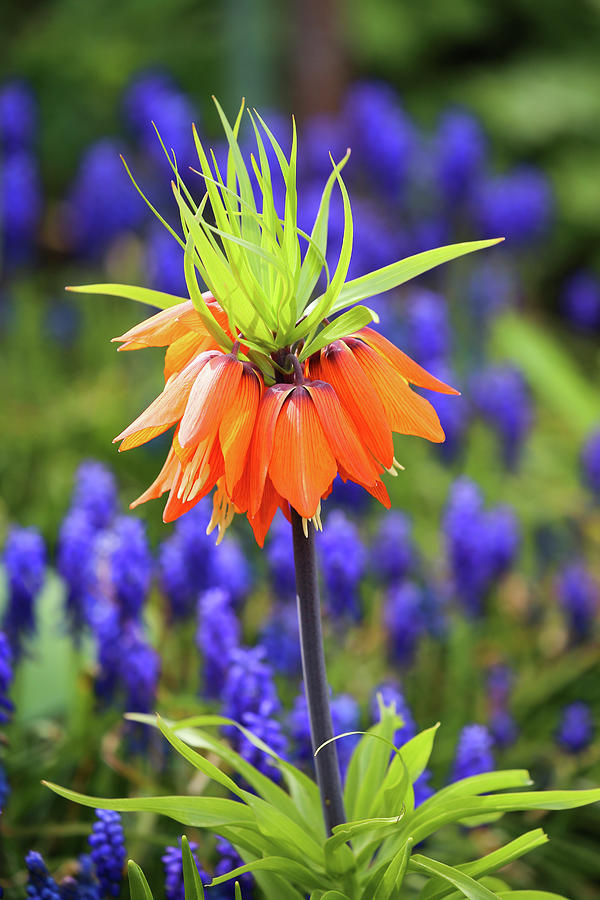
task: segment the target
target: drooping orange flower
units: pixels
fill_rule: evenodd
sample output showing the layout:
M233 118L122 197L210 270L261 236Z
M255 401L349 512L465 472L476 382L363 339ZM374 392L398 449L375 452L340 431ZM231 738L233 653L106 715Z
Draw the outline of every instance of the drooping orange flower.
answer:
M244 359L239 343L228 354L218 347L193 306L186 301L159 313L117 338L124 350L166 345L165 388L152 404L116 438L122 451L141 445L175 426L171 450L157 480L131 506L170 492L163 518L169 522L183 514L216 487L210 528L219 527L220 538L236 513L245 513L261 546L278 507L289 517L290 507L320 528L320 501L329 495L335 476L356 482L389 507L389 498L381 477L385 470L396 475L392 433L417 435L438 443L445 437L433 406L409 385L447 393L458 393L431 375L373 329L364 328L343 340L335 340L307 359L303 366L291 354L292 374L266 388L259 368ZM209 310L224 330L229 334L226 315L211 295L204 295Z

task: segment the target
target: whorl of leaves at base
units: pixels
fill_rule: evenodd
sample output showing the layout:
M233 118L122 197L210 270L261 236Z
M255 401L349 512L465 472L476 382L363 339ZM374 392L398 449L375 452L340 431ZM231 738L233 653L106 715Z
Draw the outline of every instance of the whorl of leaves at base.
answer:
M51 788L64 797L89 806L124 811L153 810L188 826L207 829L232 843L245 864L211 881L212 887L251 871L263 896L283 900L367 900L395 900L406 876L418 876L419 900L465 897L469 900L566 900L558 895L536 890L513 890L494 873L548 841L543 829L536 828L478 859L448 865L413 849L448 823L469 826L494 822L510 811L568 809L600 801L600 790L534 792L523 790L532 784L525 770L498 771L472 776L444 787L415 809L413 786L428 764L438 725L425 730L390 754L390 745L402 722L393 705L381 705L381 720L365 734L355 748L347 773L344 800L349 822L334 828L332 837L326 838L317 784L241 726L219 716L201 716L175 723L144 715L130 715L133 720L157 726L174 748L193 766L236 799L219 796L179 796L98 800L51 784ZM280 769L283 787L260 772L208 729L233 724ZM181 839L186 900L204 900L203 888L186 839ZM139 867L132 861L129 865L132 900L152 900L152 894ZM198 750L214 755L251 790L242 787ZM239 884L235 895L242 900Z

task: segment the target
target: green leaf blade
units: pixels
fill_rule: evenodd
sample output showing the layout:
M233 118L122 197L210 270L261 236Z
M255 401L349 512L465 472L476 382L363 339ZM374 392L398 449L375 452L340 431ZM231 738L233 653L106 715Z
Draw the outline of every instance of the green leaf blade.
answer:
M329 312L332 313L373 296L390 290L444 263L478 250L488 248L501 242L503 238L460 243L437 248L414 255L348 282L344 285ZM307 312L314 310L322 301L322 297L317 299L307 308Z

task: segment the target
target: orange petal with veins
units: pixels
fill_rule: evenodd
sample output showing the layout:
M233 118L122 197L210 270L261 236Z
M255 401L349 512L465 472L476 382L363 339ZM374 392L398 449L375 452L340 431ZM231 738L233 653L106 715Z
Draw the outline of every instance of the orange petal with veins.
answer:
M247 492L248 512L252 517L257 511L261 502L266 477L272 454L276 423L282 407L287 397L294 389L292 385L284 384L275 384L267 389L263 394L259 407L253 435L249 449L247 462L248 468L248 482L244 486Z
M187 300L159 312L134 326L121 336L113 338L113 342L120 342L124 344L119 350L130 350L148 347L156 347L169 345L192 330L209 337L209 333L200 315L194 307L191 300ZM209 292L202 295L207 303L209 309L217 322L229 333L227 315Z
M320 360L311 363L310 371L313 378L325 381L332 385L341 403L353 422L359 437L363 444L386 469L392 465L394 455L392 434L381 402L375 388L358 363L349 347L342 341L336 341L321 351Z
M204 441L210 434L216 434L224 414L233 402L241 379L243 364L229 354L216 353L200 371L191 389L180 424L179 437L180 444L184 447Z
M225 410L219 429L219 437L225 465L225 481L228 494L231 496L235 486L242 476L255 423L263 386L263 380L250 365L243 365L238 388L232 399L231 405Z
M258 545L262 548L264 545L265 538L277 510L287 504L282 497L278 494L273 485L268 475L265 480L260 506L257 511L252 517L248 516L248 520L253 530L254 535Z
M391 502L389 495L385 486L381 480L379 480L373 485L368 485L357 482L370 494L387 508L391 508ZM352 480L347 472L340 465L339 472L340 478L345 482L349 480Z
M168 348L165 355L164 372L165 383L174 375L182 371L195 356L204 351L217 349L213 340L210 336L206 336L193 332L188 332L173 342Z
M369 327L365 327L351 336L363 341L385 357L397 370L399 374L411 383L420 387L452 395L460 395L460 392L436 378L419 365L381 334Z
M169 381L161 393L145 411L118 436L112 442L123 440L132 436L136 436L133 440L128 442L127 449L145 442L165 431L179 420L184 413L190 392L198 374L215 353L215 351L208 351L194 358L190 364L178 375Z
M309 518L315 515L320 498L330 485L337 473L336 462L325 436L316 408L308 391L303 387L295 387L286 400L277 419L273 443L273 450L269 467L269 474L275 489L302 517Z
M359 340L349 339L348 344L359 364L375 388L385 410L391 429L398 433L423 437L433 442L439 443L444 441L445 435L436 412L432 405L424 398L412 390L403 378L387 359Z
M180 464L172 447L168 454L165 462L159 474L155 480L146 490L143 494L131 503L129 508L133 509L139 505L152 499L157 499L168 490L170 490L175 482L179 473Z
M305 385L316 407L322 427L332 451L338 463L344 467L354 481L370 483L374 484L380 473L373 457L367 455L358 437L353 423L342 407L333 387L326 382L316 381Z

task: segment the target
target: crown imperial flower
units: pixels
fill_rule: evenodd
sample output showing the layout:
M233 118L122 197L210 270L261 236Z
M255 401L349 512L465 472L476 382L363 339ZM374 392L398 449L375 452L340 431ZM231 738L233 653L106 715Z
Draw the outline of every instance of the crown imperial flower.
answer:
M126 285L90 285L74 289L109 294L155 304L163 310L116 339L124 350L165 346L164 389L154 402L117 437L121 450L132 449L174 427L172 445L159 477L131 506L169 493L163 520L176 520L215 488L209 532L218 527L220 540L236 513L245 513L261 546L278 507L289 519L292 509L320 529L321 501L330 494L335 477L357 483L387 506L390 502L381 475L402 469L394 456L392 432L443 442L444 433L432 405L410 386L451 394L459 393L420 367L369 325L378 315L359 301L390 289L443 262L497 242L481 241L441 248L417 255L347 282L353 243L352 209L341 173L350 153L334 166L323 190L311 234L299 227L296 182L297 140L294 126L289 158L258 113L249 112L256 139L258 159L251 155L251 174L237 140L244 105L232 127L215 101L230 146L223 176L213 152L212 165L194 128L194 137L207 193L198 206L179 176L176 158L168 155L174 174L173 188L181 219L182 237L166 225L183 249L183 267L189 299ZM337 183L343 203L343 234L337 267L330 273L327 261L329 212L333 188ZM286 187L282 218L273 191L282 178ZM198 276L209 290L201 294ZM203 215L209 201L212 217Z

